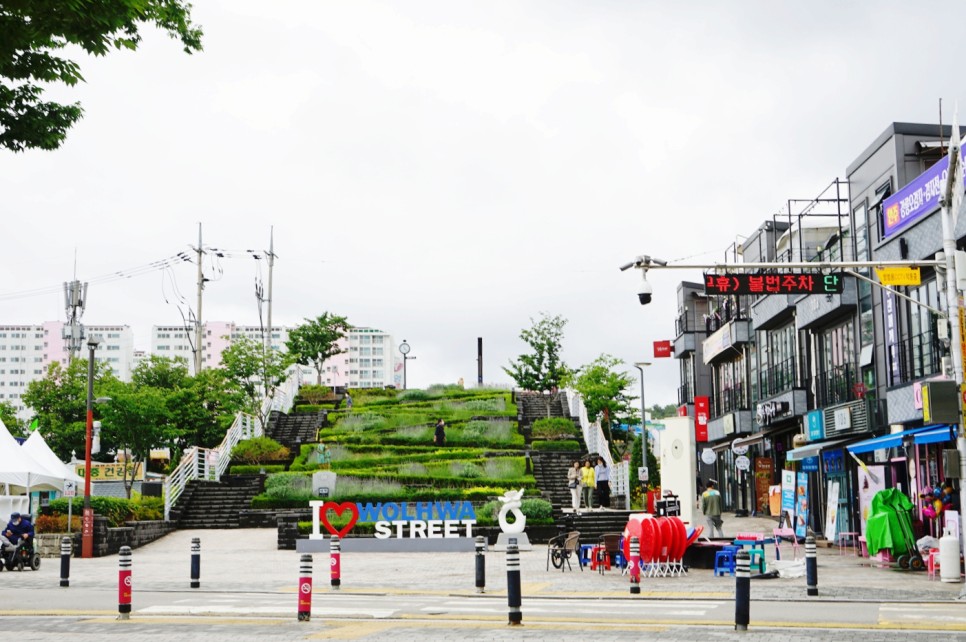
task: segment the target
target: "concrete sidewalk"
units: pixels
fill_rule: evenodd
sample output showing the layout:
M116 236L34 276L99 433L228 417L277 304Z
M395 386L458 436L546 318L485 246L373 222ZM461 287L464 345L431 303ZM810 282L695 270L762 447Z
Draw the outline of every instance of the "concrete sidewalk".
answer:
M174 591L188 589L191 538L201 538L201 592L293 593L296 589L300 554L276 549L276 530L264 529L177 531L133 552L133 573L136 590ZM342 593L474 595L474 553L358 553L342 555ZM926 573L870 567L869 560L831 548L818 548L819 597L811 600L833 599L837 601L949 601L957 598L963 585L928 579ZM546 546L535 546L533 551L521 553L523 595L548 598L629 597L629 578L616 569L600 574L574 565L574 571L546 570ZM711 570L693 569L683 577L642 578L642 595L657 598L728 598L734 595L733 577L714 577ZM71 587L104 589L117 586L117 556L72 560ZM752 581L752 600L806 599L805 578ZM3 572L0 581L7 586L46 588L59 586L59 559L45 559L39 572ZM505 592L505 554L496 552L486 553L487 593ZM726 516L724 526L726 536L745 531L764 531L770 534L775 522L769 518L738 518ZM314 583L319 591L329 591L328 554L314 555ZM45 605L51 608L69 608L69 591L64 591L64 605ZM774 560L774 546L767 546L767 561ZM786 559L790 554L790 545L785 544Z

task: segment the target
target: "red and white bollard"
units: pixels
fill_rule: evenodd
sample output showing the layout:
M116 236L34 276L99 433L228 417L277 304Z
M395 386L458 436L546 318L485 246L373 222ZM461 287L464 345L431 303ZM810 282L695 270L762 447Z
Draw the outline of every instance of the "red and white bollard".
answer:
M341 581L341 541L339 537L333 536L330 541L330 568L331 584L332 590L336 591L340 589Z
M635 536L630 539L629 549L630 557L630 594L640 594L640 567L639 538Z
M313 557L309 554L302 554L300 560L300 569L298 599L298 622L308 622L311 618L312 590L312 577Z
M132 576L132 557L131 548L127 546L121 546L119 553L119 559L118 592L119 599L118 604L119 615L118 619L123 620L129 619L131 610L133 583Z

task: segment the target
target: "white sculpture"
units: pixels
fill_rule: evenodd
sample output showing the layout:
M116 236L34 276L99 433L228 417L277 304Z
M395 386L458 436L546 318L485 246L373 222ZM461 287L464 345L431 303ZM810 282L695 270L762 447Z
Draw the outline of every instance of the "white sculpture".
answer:
M522 497L524 493L524 488L517 491L507 491L503 496L499 498L503 504L498 515L498 520L503 533L512 534L516 534L523 533L526 525L526 517L521 510L522 504ZM506 516L509 512L513 513L515 520L512 524L507 522Z

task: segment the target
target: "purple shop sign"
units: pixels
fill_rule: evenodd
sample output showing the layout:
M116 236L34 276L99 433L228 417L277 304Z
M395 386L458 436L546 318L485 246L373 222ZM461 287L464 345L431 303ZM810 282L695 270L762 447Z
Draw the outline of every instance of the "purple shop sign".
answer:
M949 160L947 155L895 194L883 201L882 213L884 226L884 238L889 236L919 219L939 206L941 193L946 182ZM966 157L966 148L963 148L961 158Z

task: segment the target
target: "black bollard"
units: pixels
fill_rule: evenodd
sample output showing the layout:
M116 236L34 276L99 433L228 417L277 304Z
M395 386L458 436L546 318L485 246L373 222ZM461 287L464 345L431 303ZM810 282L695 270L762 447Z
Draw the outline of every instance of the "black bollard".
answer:
M123 620L129 619L132 607L133 580L132 577L132 552L130 546L121 546L119 553L119 574L118 578L119 596L118 606L119 614L118 619Z
M817 547L813 536L806 536L805 548L807 596L818 596L817 566Z
M70 562L72 551L72 539L69 537L63 537L61 543L61 555L60 578L60 587L69 587Z
M735 611L735 631L747 631L750 618L750 579L751 575L750 564L750 556L747 551L741 550L736 554Z
M522 626L520 562L519 552L516 538L510 537L506 549L507 587L509 614L508 624L511 626Z
M485 588L485 560L484 551L486 544L485 538L481 536L475 537L475 548L476 552L475 563L475 580L476 592L482 594Z
M309 554L303 554L300 558L300 571L299 584L298 607L297 618L299 622L308 622L311 618L312 592L312 579L313 557Z
M200 538L192 538L191 543L190 581L190 588L200 588Z

